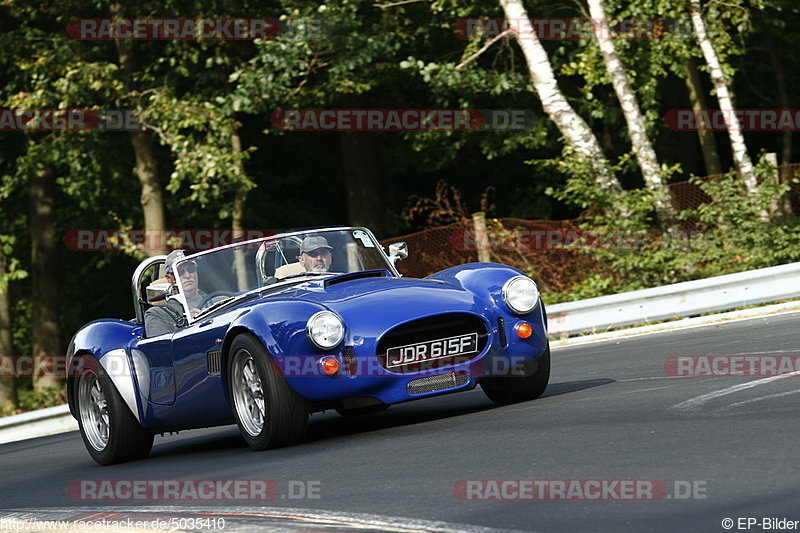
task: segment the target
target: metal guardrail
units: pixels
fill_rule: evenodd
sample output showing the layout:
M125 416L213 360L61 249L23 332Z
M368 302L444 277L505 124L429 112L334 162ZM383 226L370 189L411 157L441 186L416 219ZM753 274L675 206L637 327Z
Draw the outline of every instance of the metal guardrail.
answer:
M548 306L548 331L550 336L556 338L590 332L599 332L622 327L693 316L800 297L800 263L789 264L646 289Z
M70 414L68 405L57 406L0 418L0 444L12 442L78 429L77 421Z

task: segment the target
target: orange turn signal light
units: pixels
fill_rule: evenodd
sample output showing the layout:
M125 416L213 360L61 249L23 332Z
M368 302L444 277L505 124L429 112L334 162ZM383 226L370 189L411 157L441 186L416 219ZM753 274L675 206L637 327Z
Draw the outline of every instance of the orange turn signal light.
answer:
M531 324L526 322L519 322L514 328L518 336L523 339L529 338L533 332L533 328Z
M332 375L336 374L339 370L339 363L337 359L330 357L326 357L328 358L323 358L320 362L323 372L328 375Z

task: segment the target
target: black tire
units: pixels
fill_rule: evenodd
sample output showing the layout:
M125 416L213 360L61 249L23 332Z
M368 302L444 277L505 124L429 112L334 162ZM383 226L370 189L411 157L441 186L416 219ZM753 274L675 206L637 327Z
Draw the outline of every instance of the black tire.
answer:
M95 461L103 466L140 459L146 457L152 448L154 435L142 427L130 411L106 372L99 364L93 364L91 368L85 369L75 381L75 398L81 435L88 452Z
M371 405L367 406L347 409L347 408L340 407L335 409L337 413L344 417L353 417L373 413L385 411L390 407L390 404L385 404L381 404Z
M234 415L242 437L253 450L271 449L295 444L303 439L308 425L308 407L305 400L287 383L284 377L275 372L270 355L261 342L250 334L240 334L232 341L228 366L228 386Z
M495 403L503 405L532 400L542 395L548 385L550 373L550 345L538 359L538 368L532 375L519 377L511 376L494 376L483 378L480 383L485 394Z

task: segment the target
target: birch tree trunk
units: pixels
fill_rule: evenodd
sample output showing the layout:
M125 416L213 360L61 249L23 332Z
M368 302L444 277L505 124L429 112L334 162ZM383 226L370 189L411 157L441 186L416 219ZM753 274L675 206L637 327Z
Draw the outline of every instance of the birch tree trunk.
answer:
M246 199L246 192L243 185L238 182L234 184L234 196L232 210L232 235L233 239L244 239L246 235L244 224L244 214ZM237 284L240 291L247 290L248 285L246 264L245 261L245 250L239 249L235 249L234 254L235 269L237 276ZM234 127L231 137L232 150L239 155L242 151L242 144L238 129ZM239 166L244 176L244 166L240 161Z
M592 24L605 65L626 121L634 153L643 176L646 187L655 194L654 205L657 219L663 228L670 228L674 219L670 194L661 174L657 156L646 130L646 125L627 73L621 61L614 42L610 37L611 33L602 0L588 0L590 15L594 20Z
M596 173L595 179L597 186L606 191L618 193L623 191L620 182L606 164L607 160L596 137L587 124L570 105L558 86L547 53L543 47L523 5L521 0L499 0L507 19L520 22L514 24L515 29L514 33L515 39L522 50L535 89L542 103L544 111L556 125L568 144Z
M718 57L706 30L705 23L702 17L702 10L700 0L690 0L689 6L692 21L697 38L709 69L710 76L716 91L716 95L722 112L730 140L735 165L741 174L748 193L752 195L756 194L758 186L752 161L749 157L740 121L733 113L733 105L731 95Z

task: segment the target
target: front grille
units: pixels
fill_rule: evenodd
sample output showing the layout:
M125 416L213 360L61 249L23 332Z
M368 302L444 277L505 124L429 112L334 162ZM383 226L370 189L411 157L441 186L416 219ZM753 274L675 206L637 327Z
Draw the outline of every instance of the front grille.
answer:
M397 327L385 334L378 342L376 353L382 367L392 372L405 373L430 370L465 362L477 357L485 347L488 339L488 332L483 320L479 316L463 313L449 313L412 321ZM478 337L475 349L465 353L457 353L445 356L423 353L408 358L408 360L398 365L396 357L397 349L443 339L449 339L462 336ZM389 350L393 350L395 354L390 357Z
M407 384L407 389L410 394L419 394L432 392L451 388L463 385L467 382L468 376L465 371L459 371L412 380Z
M347 376L355 376L357 369L357 363L355 353L353 347L347 346L344 350L343 359L346 372Z

